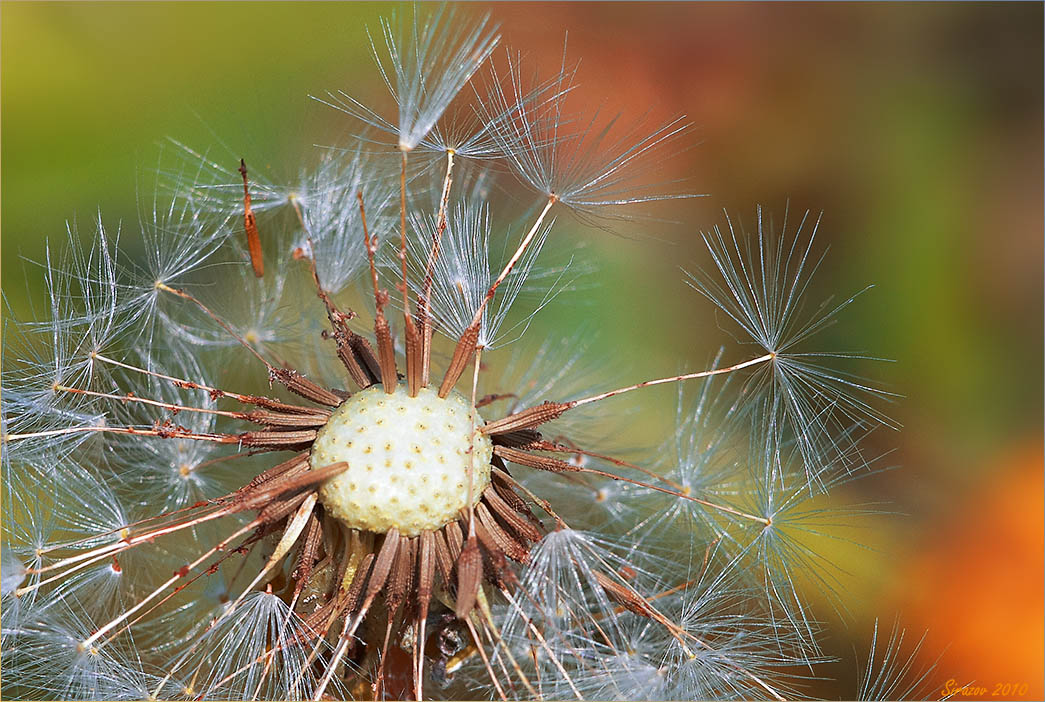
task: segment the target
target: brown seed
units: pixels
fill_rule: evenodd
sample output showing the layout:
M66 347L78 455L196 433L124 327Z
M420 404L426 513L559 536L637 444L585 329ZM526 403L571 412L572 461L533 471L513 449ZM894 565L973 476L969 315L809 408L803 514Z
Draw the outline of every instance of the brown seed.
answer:
M469 537L457 560L458 585L455 612L459 619L465 619L475 606L476 600L482 577L482 560L477 541L474 535Z

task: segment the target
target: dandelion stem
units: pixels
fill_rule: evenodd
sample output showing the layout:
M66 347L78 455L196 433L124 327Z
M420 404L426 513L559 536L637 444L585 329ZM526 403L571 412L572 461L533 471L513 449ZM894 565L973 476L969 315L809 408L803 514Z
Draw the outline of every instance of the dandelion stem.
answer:
M539 699L539 695L520 666L507 643L503 639L497 627L486 596L482 592L478 600L479 608L485 620L485 629L488 636L504 653L522 683L530 694L530 699Z
M331 318L332 324L335 319L339 319L342 314L333 303L328 293L323 287L319 278L315 256L315 250L311 236L307 235L307 241L309 249L308 258L310 272L316 291L317 295L323 303L328 315Z
M43 573L82 561L118 554L146 541L151 541L160 536L196 526L210 520L224 516L230 513L228 507L220 507L215 511L195 518L188 521L125 538L117 542L105 545L77 555L60 560L50 565L28 571L35 573Z
M84 561L75 566L50 577L36 582L31 585L19 588L14 593L16 597L20 597L54 581L65 578L78 571L102 561L107 560L111 557L115 559L115 554L104 553ZM38 573L46 569L26 569L30 573Z
M761 523L767 526L771 526L772 520L768 518L761 517L738 510L727 506L714 503L698 498L686 495L680 495L684 498L710 508Z
M155 406L170 410L175 413L185 411L216 415L239 419L245 419L244 413L224 411L212 409L185 406L136 396L132 394L120 395L87 390L59 385L54 385L53 389L57 391L115 400L123 402L133 402Z
M692 585L694 585L699 581L696 579L691 579L673 587L662 591L647 598L649 602L652 602L671 595L675 593L686 589Z
M634 481L630 477L626 477L594 468L578 468L579 472L602 476L650 490L653 490L694 502L700 505L762 523L768 526L772 522L768 519L720 505L685 493L658 487L641 481Z
M494 685L501 699L507 702L507 697L502 687L499 682L486 653L480 637L477 632L470 616L464 619L464 621L471 634L473 640L476 644L476 648L482 660L491 681Z
M228 397L242 403L300 413L308 413L313 412L314 408L302 407L281 402L264 397L223 390L200 383L168 375L111 359L100 354L94 353L92 359L168 381L180 388L201 390L210 393L216 397Z
M400 194L400 220L401 244L399 255L402 268L402 288L404 312L404 318L410 319L408 288L407 283L406 242L406 174L408 155L408 151L404 150L401 153Z
M258 526L261 522L261 518L257 518L238 530L218 544L210 548L194 561L185 566L150 594L135 605L105 625L81 643L81 647L87 648L121 622L129 617L190 571L197 567L216 552L224 548L235 539Z
M141 429L130 427L87 426L89 427L72 427L61 429L27 433L3 434L3 441L18 440L79 433L88 433L92 432L125 434L166 438L184 438L202 441L211 441L217 443L235 443L240 440L238 436L219 434L200 434L174 429Z
M677 491L671 490L596 469L588 468L579 468L579 472L592 474L610 478L617 481L625 482L690 501L712 508L761 523L768 527L772 520L743 512L723 505L718 505Z
M462 333L455 348L454 354L440 386L439 397L445 398L459 379L472 355L478 340L484 310L493 297L497 288L509 274L524 252L539 228L548 211L557 200L557 196L552 194L536 221L498 277L491 285L469 324Z
M129 534L132 527L141 527L146 524L170 518L181 513L198 509L199 505L196 505L158 514L128 524L124 526L97 533L75 540L64 542L59 542L36 550L37 556L60 549L74 548L84 543L117 533ZM233 454L199 464L198 467L224 459L240 457L247 454Z
M650 477L665 483L678 491L684 491L685 487L664 476L659 475L653 471L633 463L604 454L582 449L570 443L566 444L552 444L548 450L552 450L592 457L612 463L612 464L637 470Z
M698 503L707 507L769 525L770 520L740 511L727 506L714 503L687 494L687 488L669 479L639 465L609 456L567 445L555 445L553 450L585 455L604 460L619 466L635 469L654 479L659 480L673 487L678 492L664 491L670 494ZM663 489L617 476L613 479L634 483L660 491ZM582 467L581 472L596 472ZM611 475L606 472L601 475Z
M732 366L647 381L632 385L567 403L571 408L595 402L642 388L655 385L692 379L708 377L732 372L770 361L776 357L776 353L770 353Z
M422 386L428 386L430 375L431 347L433 332L430 314L431 296L433 281L433 269L440 253L441 239L447 226L447 208L452 179L455 150L447 149L447 165L437 217L437 226L428 260L426 264L425 275L422 287L422 293L419 303L419 316L422 335Z
M11 433L3 434L3 442L28 439L33 438L40 438L78 433L108 431L112 431L110 427L94 426L88 427L71 427L59 429L35 432L21 433Z
M407 260L406 236L407 232L406 215L406 176L408 153L407 149L401 151L400 198L400 204L401 244L399 254L402 271L402 279L401 283L403 300L404 332L405 337L408 391L410 397L415 397L421 386L423 343L410 312Z
M107 645L113 640L142 621L153 612L178 595L180 591L207 576L209 572L214 566L218 566L233 557L242 554L241 549L245 548L246 544L253 540L255 543L260 538L258 534L253 534L250 540L244 541L238 549L224 553L211 567L200 572L195 575L179 588L176 588L155 602L149 607L130 620L126 620L119 629L111 633L103 645ZM205 640L202 633L200 638L185 654L186 656L197 648ZM207 632L216 625L220 619L212 619L206 630ZM245 558L244 560L241 566L247 562ZM236 577L240 574L237 570Z
M360 211L361 221L374 291L376 311L375 316L375 334L378 345L379 361L382 383L387 394L392 394L397 384L397 378L394 347L392 343L391 332L383 310L388 294L380 289L376 267L377 238L376 234L371 238L367 225L362 191L358 191L357 195Z
M231 336L266 366L269 370L275 370L275 367L270 363L248 342L233 330L229 324L227 323L194 296L182 290L170 287L161 282L156 282L155 287L192 302L209 316Z
M540 214L500 274L490 287L472 319L472 324L478 324L481 319L484 309L493 298L498 287L510 273L529 245L550 209L558 200L557 196L553 194L549 198Z

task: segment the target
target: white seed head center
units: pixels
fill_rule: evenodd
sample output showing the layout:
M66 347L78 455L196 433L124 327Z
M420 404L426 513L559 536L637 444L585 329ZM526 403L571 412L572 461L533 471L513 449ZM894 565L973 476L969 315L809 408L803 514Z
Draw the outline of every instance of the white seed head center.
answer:
M321 486L319 499L329 514L352 528L384 533L394 527L404 536L415 536L426 530L436 530L458 517L460 511L468 506L469 470L472 470L472 502L476 504L490 481L491 439L478 429L484 424L480 415L461 394L454 392L443 398L427 387L412 398L402 383L390 395L378 384L360 392L340 405L320 430L311 450L310 465L314 470L343 460L350 467Z

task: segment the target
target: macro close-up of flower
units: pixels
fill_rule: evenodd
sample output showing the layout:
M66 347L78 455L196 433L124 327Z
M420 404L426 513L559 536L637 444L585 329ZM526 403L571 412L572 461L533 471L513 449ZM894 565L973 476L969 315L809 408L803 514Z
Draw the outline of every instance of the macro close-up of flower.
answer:
M604 60L583 33L575 46L573 21L556 14L544 43L514 43L527 5L381 4L303 10L359 13L339 76L289 80L332 136L308 134L296 153L255 137L285 114L265 104L222 103L235 117L232 133L207 127L210 142L158 131L159 156L143 156L136 143L137 185L132 187L137 220L69 213L65 232L49 231L24 250L16 279L6 267L12 255L10 201L5 198L2 436L2 694L6 699L938 699L975 690L977 680L943 667L948 642L885 594L871 592L863 552L888 561L888 544L879 539L904 518L891 502L907 390L890 369L890 314L876 323L854 313L878 282L801 192L762 204L721 201L693 222L692 206L709 198L706 176L689 168L714 132L714 100L704 116L651 107L623 75L618 91L595 66L595 92L586 84L588 62ZM241 33L244 83L265 72L253 53L248 14L290 10L282 4L201 7L218 28L225 12ZM120 28L89 9L78 20L104 38ZM1002 697L1033 695L1040 681L1013 679ZM45 20L24 5L4 18L28 25ZM155 10L177 31L176 7ZM55 156L58 179L78 177ZM659 254L683 230L687 244ZM63 208L62 193L50 192L50 210Z

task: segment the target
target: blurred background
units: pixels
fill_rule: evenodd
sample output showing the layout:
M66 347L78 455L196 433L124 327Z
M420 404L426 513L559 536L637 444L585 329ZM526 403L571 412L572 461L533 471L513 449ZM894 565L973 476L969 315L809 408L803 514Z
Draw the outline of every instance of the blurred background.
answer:
M594 291L597 305L553 311L553 322L579 314L628 338L612 351L636 378L703 365L720 345L734 343L707 303L683 285L678 265L708 264L698 232L724 222L723 210L752 229L757 203L776 218L823 212L820 236L832 249L815 282L822 297L848 294L875 283L820 340L824 347L862 350L897 361L860 368L905 396L887 411L904 427L872 439L901 469L849 487L855 500L887 500L896 514L872 520L858 536L870 549L835 546L847 612L821 608L833 631L825 647L845 661L813 693L846 698L856 694L854 652L866 652L876 616L888 627L897 616L915 640L928 629L922 659L939 662L929 694L949 680L1020 691L996 698L1043 699L1042 283L1043 24L1042 4L808 4L501 3L461 8L470 14L490 10L508 44L539 65L556 69L568 31L568 56L581 59L579 95L593 105L663 120L684 112L695 125L693 147L664 165L668 177L688 177L687 190L708 195L670 207L670 223L631 225L626 239L561 219L558 234L588 240L605 285ZM167 136L197 148L226 147L275 179L296 174L313 143L330 144L357 125L307 97L342 88L357 97L384 96L365 32L390 5L317 3L60 4L4 2L0 37L3 291L12 312L27 317L43 301L40 272L23 259L41 261L48 236L61 243L68 222L87 238L99 212L112 231L122 225L123 246L135 252L139 211L149 211L156 167ZM671 393L650 397L655 411L669 417Z

